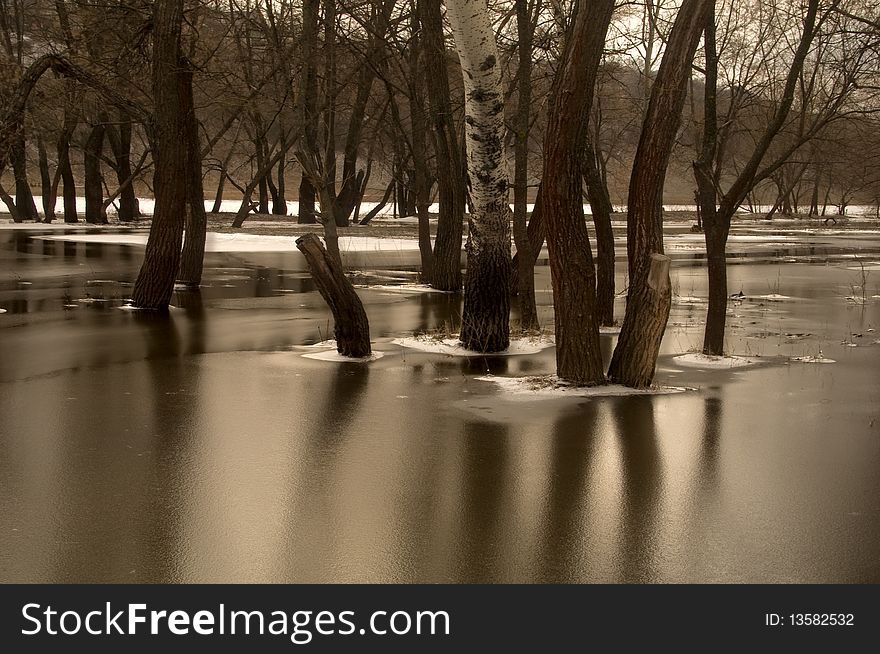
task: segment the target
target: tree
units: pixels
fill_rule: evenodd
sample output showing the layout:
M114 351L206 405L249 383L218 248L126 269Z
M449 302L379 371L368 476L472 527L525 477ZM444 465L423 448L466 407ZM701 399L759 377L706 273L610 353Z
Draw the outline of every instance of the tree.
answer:
M662 206L665 175L678 130L693 58L713 4L713 0L684 0L671 30L659 70L651 90L650 98L632 171L627 206L627 241L629 276L626 313L609 369L609 377L614 382L637 388L647 388L652 382L660 345L668 318L671 302L671 287L669 277L669 258L664 255Z
M467 245L467 269L461 335L461 341L466 348L482 352L498 352L509 346L509 310L510 242L507 167L504 157L504 103L497 49L485 0L447 0L447 9L462 67L465 95L465 132L467 165L472 205L469 220L469 233Z
M432 286L440 290L459 292L462 286L461 265L461 250L465 197L465 188L462 163L457 131L452 114L445 45L443 35L440 0L417 0L418 11L421 25L425 75L429 108L429 116L433 131L439 193L439 215L433 255Z
M597 317L595 311L595 272L585 220L582 197L583 165L589 114L597 72L614 6L613 0L579 0L554 83L544 143L544 167L541 187L543 220L545 225L553 288L555 323L557 374L562 379L583 385L604 383L603 365L599 344Z
M153 60L152 85L154 102L153 133L155 167L153 185L155 197L155 208L143 263L133 289L132 302L135 307L147 309L166 310L171 298L180 260L186 202L187 164L186 114L182 105L181 54L180 42L183 18L183 0L156 0L153 13Z

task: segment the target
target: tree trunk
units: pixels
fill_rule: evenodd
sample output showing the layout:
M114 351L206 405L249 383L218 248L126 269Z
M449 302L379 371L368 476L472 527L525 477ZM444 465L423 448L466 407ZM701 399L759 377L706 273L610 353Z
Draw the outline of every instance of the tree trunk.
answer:
M531 255L527 224L528 182L528 146L530 122L531 95L532 41L533 33L528 0L515 0L518 43L517 47L518 59L518 95L515 122L515 153L513 233L517 254L522 253L516 260L518 268L516 278L518 286L516 293L518 298L520 317L520 327L523 332L535 331L540 328L537 315L534 280L534 261Z
M542 188L539 184L532 212L529 219L527 230L528 246L528 255L530 260L529 269L533 271L545 240L545 231L542 207L543 203L542 196ZM510 288L512 293L518 292L519 286L519 272L520 265L519 260L520 256L517 251L512 258Z
M182 62L180 68L180 105L184 120L186 157L186 213L183 249L181 257L178 279L181 284L191 288L198 288L202 278L207 221L204 203L204 194L202 180L202 165L201 146L199 136L199 124L195 111L192 80L193 72L188 62Z
M133 173L131 165L131 155L132 121L130 116L121 111L118 128L111 128L106 131L116 164L116 175L120 187L118 217L120 222L130 222L141 216L138 200L136 196L134 185L130 180Z
M183 0L156 0L153 13L153 61L152 82L154 102L154 153L155 159L154 182L155 208L144 260L133 290L133 303L137 308L167 310L179 268L186 202L187 175L189 169L187 159L186 123L180 100L180 39L183 16Z
M508 286L511 265L507 167L504 156L504 102L497 48L485 0L447 0L447 10L462 68L465 94L465 128L467 163L473 209L470 214L463 316L460 340L467 349L482 352L504 351L509 345L510 294Z
M300 80L298 109L305 150L317 152L317 122L318 118L317 107L317 78L316 63L318 14L321 0L303 0L302 18L301 57L304 64ZM298 224L313 224L317 222L315 214L316 190L303 170L298 193Z
M101 164L105 127L101 123L92 126L83 149L84 161L84 192L86 204L85 216L88 223L97 224L104 224L108 221L103 210L103 178Z
M611 216L613 209L607 187L597 164L598 154L593 143L588 143L585 154L584 177L596 236L597 264L596 311L599 324L603 326L612 326L614 322L615 276L615 250Z
M65 223L78 223L78 216L76 202L76 187L69 155L70 145L69 141L70 133L66 130L60 137L57 145L58 161L62 185L63 210Z
M707 226L705 237L707 249L707 257L709 292L707 318L704 334L703 353L709 355L715 355L720 356L724 354L724 340L728 299L728 292L726 270L726 236L714 220L711 228Z
M439 194L439 212L438 225L433 254L432 286L440 290L459 292L462 286L461 265L461 250L465 197L465 188L460 149L451 109L446 54L444 46L440 0L418 0L418 9L422 30L422 43L424 59L424 73L427 86L430 118L432 124L435 148Z
M542 197L543 217L546 228L554 301L557 374L562 379L580 385L593 385L604 383L603 367L595 308L595 273L585 219L582 200L583 166L589 115L595 81L614 4L614 0L596 0L577 4L573 21L553 87L544 144L544 168L542 180Z
M285 156L279 160L277 167L277 184L273 198L272 214L276 215L287 216L286 190L285 179L285 169L287 161ZM286 150L284 137L279 146Z
M15 203L21 220L32 220L39 223L39 217L28 179L27 174L27 162L24 136L20 133L13 142L10 153L10 159L13 169L15 181Z
M417 11L413 11L410 24L413 35L410 52L409 104L412 133L412 153L414 173L413 178L418 224L418 237L421 267L421 282L431 285L433 268L433 252L431 239L429 210L431 181L428 169L426 133L428 129L425 111L424 84L423 76L424 62L423 44L419 32L419 19Z
M325 249L316 235L309 233L296 239L296 246L305 257L315 283L321 295L331 309L334 319L334 330L338 352L345 356L360 358L371 355L371 348L368 319L362 303L353 286L345 276L340 265Z
M636 388L647 388L652 382L660 346L671 306L670 259L664 255L662 205L665 176L681 117L693 58L713 5L712 0L684 0L673 25L657 76L652 87L650 102L635 157L628 198L627 231L628 240L629 286L626 312L619 339L613 354L609 374L612 381Z
M45 223L50 223L54 221L55 214L56 191L52 181L52 176L49 168L48 157L43 139L37 138L39 166L41 179L42 193L42 203Z

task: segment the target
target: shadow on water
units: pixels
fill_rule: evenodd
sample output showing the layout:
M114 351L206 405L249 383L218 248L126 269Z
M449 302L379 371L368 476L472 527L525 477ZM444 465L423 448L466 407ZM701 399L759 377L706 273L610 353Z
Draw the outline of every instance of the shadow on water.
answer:
M595 453L599 403L582 404L578 411L565 414L555 421L550 442L551 447L547 507L542 528L542 550L537 560L541 562L534 582L559 583L571 583L584 576L590 576L590 569L578 564L590 534L583 533L582 527L589 504L584 492L589 486L589 472Z
M306 422L309 427L299 436L295 445L301 448L301 454L297 457L298 465L293 467L289 489L297 489L290 498L289 527L285 530L294 539L284 549L297 555L279 561L284 568L273 572L276 578L298 580L332 577L327 571L315 569L315 563L338 560L346 545L340 538L345 529L346 515L338 500L353 491L347 487L345 454L347 442L357 433L359 411L368 389L370 367L362 363L346 362L336 365L328 386L323 393L324 402L310 409Z
M620 520L617 549L621 560L618 568L619 582L631 582L648 583L656 580L658 572L656 556L662 549L658 539L658 518L660 514L663 489L663 470L655 423L653 398L645 396L629 396L614 402L613 413L618 435L622 489Z
M509 426L500 423L467 420L462 427L462 464L459 495L459 515L453 529L457 532L453 538L457 544L455 559L451 572L455 578L469 580L476 584L497 581L504 568L503 560L509 545L504 506L505 492L509 492L510 460Z

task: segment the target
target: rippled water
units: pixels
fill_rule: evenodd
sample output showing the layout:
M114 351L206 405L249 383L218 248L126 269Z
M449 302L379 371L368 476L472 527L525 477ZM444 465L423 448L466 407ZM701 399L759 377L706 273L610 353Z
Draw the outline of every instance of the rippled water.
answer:
M845 299L861 279L851 254L878 262L878 241L856 235L796 236L776 248L778 233L749 244L730 271L730 292L789 296L781 301L754 299L731 304L730 350L760 356L764 364L737 372L683 368L671 358L700 344L706 289L699 254L672 247L676 296L656 381L695 389L681 394L633 397L544 399L511 394L475 377L536 375L553 372L553 349L529 356L462 359L404 349L391 343L393 337L440 327L460 311L458 300L441 294L362 289L377 349L386 355L371 364L322 362L304 358L302 346L328 337L329 315L296 254L210 254L202 294L175 294L176 309L166 318L118 310L141 259L136 247L37 240L30 231L0 232L0 380L0 581L469 581L673 582L689 581L880 581L880 344L880 298L860 307ZM417 254L403 253L377 263L364 256L360 280L392 285L411 280ZM538 269L542 321L552 320L547 267ZM788 358L819 352L837 363L825 365L791 363ZM868 295L879 294L880 272L868 274ZM601 336L607 359L616 337Z

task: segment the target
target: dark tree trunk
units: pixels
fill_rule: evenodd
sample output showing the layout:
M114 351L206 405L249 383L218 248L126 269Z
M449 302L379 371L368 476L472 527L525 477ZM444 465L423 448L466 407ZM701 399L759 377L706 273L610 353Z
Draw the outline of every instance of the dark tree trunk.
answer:
M296 240L296 245L305 257L315 283L321 295L331 309L334 319L334 330L338 352L345 356L361 358L371 355L371 348L368 319L362 303L353 286L345 276L339 263L327 252L316 235L310 233L302 236Z
M302 125L304 146L307 151L317 152L317 123L318 119L317 104L317 79L316 62L318 14L321 0L303 0L303 24L301 41L304 66L300 81L299 104L300 124ZM298 195L298 224L313 224L317 222L315 212L316 190L303 170Z
M222 163L218 176L218 181L215 194L214 202L212 208L212 213L220 213L222 207L223 197L227 175L228 165L228 159Z
M76 202L76 186L69 155L70 145L69 141L70 133L66 130L60 137L57 145L58 163L62 186L63 210L65 223L78 223L78 216Z
M317 223L315 212L316 202L316 195L314 187L303 173L299 188L298 215L297 224L313 224Z
M45 223L50 223L54 221L55 217L56 188L53 184L52 175L49 169L48 157L43 140L38 138L37 141L38 151L39 167L41 179L42 193L42 203Z
M430 119L432 124L435 148L439 194L439 219L433 254L432 286L440 290L459 292L462 286L461 253L465 197L464 170L458 138L452 115L448 77L446 51L444 45L440 0L418 0L418 9L422 30L422 52L424 56L424 74L427 86Z
M167 310L179 268L186 202L188 166L186 133L187 129L180 96L180 39L183 16L183 0L156 0L153 13L153 61L152 84L155 107L154 118L154 153L155 161L154 180L155 208L144 260L133 290L133 305L142 309Z
M13 169L15 181L15 203L21 220L32 220L38 223L39 217L27 175L27 165L25 141L20 132L18 137L14 140L10 152L10 159Z
M612 381L636 388L647 388L652 382L660 346L671 306L670 259L664 254L662 204L665 175L679 126L694 54L713 6L712 0L684 0L673 25L658 73L653 84L648 108L635 158L629 191L627 221L629 280L626 312L618 342L613 354L609 374Z
M722 355L727 304L726 259L725 253L728 227L719 218L717 208L717 170L714 166L718 148L717 95L718 58L716 48L714 14L710 12L704 31L705 68L704 103L704 122L700 156L694 163L694 173L697 186L697 198L703 225L708 259L709 293L707 320L704 336L703 353L709 355Z
M181 284L191 288L198 288L202 278L207 221L204 203L204 194L202 180L202 167L201 146L199 136L199 124L195 111L192 80L193 72L187 62L182 62L180 76L180 103L185 123L186 173L186 213L184 241L178 278Z
M540 329L537 313L534 280L534 260L531 254L527 225L528 181L528 150L531 98L532 41L533 33L528 0L515 0L518 43L518 95L516 112L514 189L513 235L517 253L523 253L515 260L518 268L516 278L521 330L526 332Z
M120 222L130 222L141 216L133 182L129 181L133 174L131 161L132 119L122 111L117 128L110 128L106 131L116 164L116 172L118 183L120 187L118 217Z
M595 309L595 273L582 201L583 165L589 115L595 81L614 4L614 0L598 0L588 3L578 3L553 88L544 144L544 168L542 180L543 218L546 228L554 301L557 373L560 378L581 385L601 384L605 382Z
M269 214L269 194L266 175L259 173L266 169L267 149L264 136L260 136L254 139L254 144L256 156L257 173L258 203L258 212L262 214ZM268 171L271 175L271 166ZM259 127L263 127L260 123Z
M84 192L86 204L85 216L88 223L97 224L103 224L107 222L106 215L103 210L103 179L101 163L105 128L103 124L96 124L91 128L83 149L84 161Z
M603 326L610 326L614 324L615 274L615 255L613 231L611 222L612 206L606 183L602 176L597 163L598 154L593 143L588 143L585 154L584 177L596 235L597 264L596 311L599 324Z
M272 214L286 216L288 211L287 207L286 198L285 169L287 161L285 156L279 160L277 167L277 186L275 186L275 192L273 195L273 201ZM284 138L279 146L286 150L286 144Z

